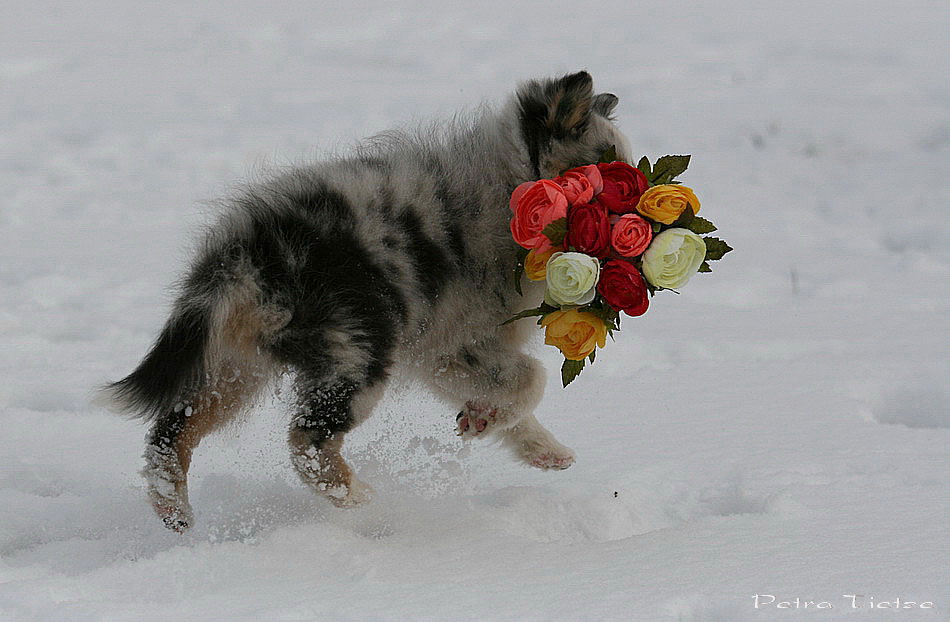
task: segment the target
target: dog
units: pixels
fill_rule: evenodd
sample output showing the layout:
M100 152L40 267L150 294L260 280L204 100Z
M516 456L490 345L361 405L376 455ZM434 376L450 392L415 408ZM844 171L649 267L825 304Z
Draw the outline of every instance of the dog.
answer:
M282 371L293 373L295 404L288 431L292 462L302 481L337 506L348 507L368 501L373 489L356 478L340 452L346 433L367 419L382 396L395 365L400 364L458 410L456 433L465 438L492 436L524 463L542 469L565 469L575 462L574 454L539 423L533 413L542 396L546 376L540 362L521 351L536 330L530 321L501 325L518 310L538 305L544 292L528 282L520 295L512 283L519 247L511 239L509 198L516 185L595 161L613 145L620 159L629 160L628 144L611 117L619 99L611 93L594 94L592 77L584 71L557 78L527 81L499 108L484 107L467 118L420 130L387 132L357 147L352 155L290 170L236 192L191 263L170 316L148 354L128 376L101 389L114 409L148 422L143 472L152 506L168 528L181 533L194 523L187 490L187 475L194 449L205 435L234 418Z

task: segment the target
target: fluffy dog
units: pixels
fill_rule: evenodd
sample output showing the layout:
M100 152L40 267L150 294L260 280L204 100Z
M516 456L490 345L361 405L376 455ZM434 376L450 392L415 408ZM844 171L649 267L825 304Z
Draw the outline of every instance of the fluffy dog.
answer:
M187 473L194 448L206 434L233 418L282 369L294 373L296 404L289 431L292 462L303 481L339 507L365 502L373 490L356 478L340 453L345 434L367 418L382 395L394 364L405 364L442 399L459 408L457 433L465 437L493 435L525 463L543 469L567 469L575 456L536 420L533 411L542 396L545 374L537 360L521 352L529 334L536 330L530 322L500 325L517 310L537 305L543 292L529 283L522 298L511 283L518 250L509 233L509 195L517 185L597 160L612 145L622 159L630 159L626 141L610 119L618 98L608 93L594 95L591 76L584 71L560 78L525 82L499 110L483 109L470 120L414 133L394 132L375 138L348 157L296 169L244 190L228 200L229 208L212 229L184 279L171 315L147 356L130 375L104 389L116 408L149 422L144 471L152 504L168 528L181 532L194 522L187 495Z

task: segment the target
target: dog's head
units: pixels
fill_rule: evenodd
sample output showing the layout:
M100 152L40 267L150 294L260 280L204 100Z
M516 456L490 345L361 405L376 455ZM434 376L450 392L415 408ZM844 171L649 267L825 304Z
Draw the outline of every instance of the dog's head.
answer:
M592 77L583 71L556 79L536 80L525 83L518 89L515 97L520 131L535 178L553 177L568 168L597 162L601 155L612 146L616 147L619 159L629 159L628 142L613 122L611 115L619 100L615 95L608 93L594 94Z

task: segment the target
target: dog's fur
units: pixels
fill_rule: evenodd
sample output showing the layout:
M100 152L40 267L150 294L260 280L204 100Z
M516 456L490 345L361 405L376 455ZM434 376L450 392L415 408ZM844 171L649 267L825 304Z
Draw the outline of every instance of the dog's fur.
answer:
M499 111L483 110L472 120L426 131L388 133L357 149L353 156L293 170L231 198L229 210L213 228L184 281L172 314L148 355L129 376L106 387L106 394L119 409L149 421L144 471L152 503L167 526L180 532L193 522L185 483L192 453L203 436L233 418L280 369L294 372L297 402L289 433L293 464L303 481L341 507L366 501L372 489L356 479L340 453L344 434L366 419L382 395L394 363L404 363L442 398L460 409L458 431L462 436L495 435L524 462L543 469L569 467L575 457L536 420L532 412L542 396L545 375L537 360L521 352L526 337L537 330L530 321L499 326L517 310L538 304L542 291L527 282L524 298L515 293L512 278L518 250L509 233L509 196L516 185L594 161L613 144L622 159L628 159L627 143L609 118L618 98L609 94L594 95L591 77L584 71L555 80L527 81Z

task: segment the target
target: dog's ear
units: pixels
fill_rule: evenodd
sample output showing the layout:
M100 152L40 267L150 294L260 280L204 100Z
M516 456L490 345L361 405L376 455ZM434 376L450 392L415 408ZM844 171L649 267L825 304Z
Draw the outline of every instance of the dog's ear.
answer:
M593 103L593 82L591 76L585 70L553 80L532 81L522 85L517 94L521 115L522 125L527 129L526 134L543 139L559 139L578 135L583 132L589 122Z
M592 103L592 110L604 117L609 118L619 102L619 98L615 95L610 93L602 93L594 96Z

